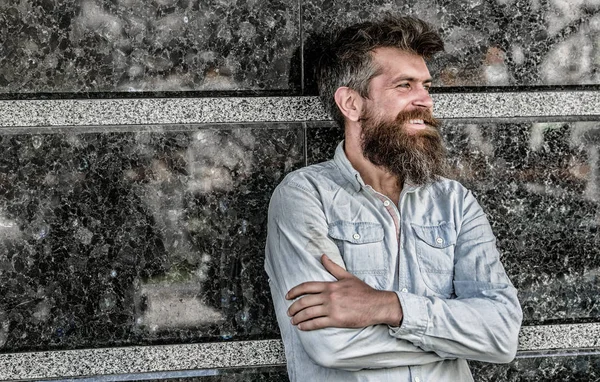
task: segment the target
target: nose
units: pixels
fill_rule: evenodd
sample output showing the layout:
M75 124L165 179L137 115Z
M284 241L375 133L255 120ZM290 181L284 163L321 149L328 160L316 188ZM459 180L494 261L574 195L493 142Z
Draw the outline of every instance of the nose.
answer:
M419 108L423 108L432 109L433 107L433 101L430 95L428 90L424 87L418 87L420 88L414 90L415 92L413 101L413 105Z

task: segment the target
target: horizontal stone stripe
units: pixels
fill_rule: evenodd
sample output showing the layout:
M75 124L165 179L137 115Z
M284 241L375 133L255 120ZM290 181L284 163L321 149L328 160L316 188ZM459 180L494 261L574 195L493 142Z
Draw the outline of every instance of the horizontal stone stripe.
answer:
M285 363L285 354L280 340L261 340L229 342L177 345L145 346L93 349L0 354L0 380L56 378L65 377L80 377L97 375L149 373L185 370L280 365ZM587 324L547 325L523 327L520 334L519 345L519 352L585 349L597 349L600 355L600 322Z
M0 100L0 127L55 126L149 125L176 124L313 121L330 120L316 96L303 97L245 97L203 98L148 98L144 99L18 100ZM600 91L541 91L537 92L450 93L434 94L435 115L440 118L511 118L579 116L600 118Z

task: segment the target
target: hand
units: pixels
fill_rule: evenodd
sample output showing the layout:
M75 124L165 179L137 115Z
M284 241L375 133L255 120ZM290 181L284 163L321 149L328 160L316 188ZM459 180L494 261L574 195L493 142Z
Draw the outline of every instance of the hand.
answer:
M301 297L287 309L293 325L297 325L300 330L307 331L329 327L346 328L363 328L371 325L386 324L393 326L398 326L402 318L402 308L394 292L376 290L339 266L323 254L321 261L326 270L338 280L333 282L305 282L291 289L286 295L286 299L291 300Z

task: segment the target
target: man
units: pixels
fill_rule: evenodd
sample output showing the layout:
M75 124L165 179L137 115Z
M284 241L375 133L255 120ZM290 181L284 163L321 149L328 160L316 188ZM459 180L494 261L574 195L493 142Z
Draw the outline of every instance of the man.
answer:
M431 78L424 60L444 48L438 34L421 20L405 17L389 17L380 22L360 24L343 30L322 58L317 75L321 97L345 132L345 140L338 146L333 160L304 168L288 175L274 192L270 204L265 266L285 347L291 381L472 381L467 359L495 362L509 362L514 358L522 315L516 292L501 265L493 234L484 213L470 192L457 182L443 178L445 158L437 121L432 117Z

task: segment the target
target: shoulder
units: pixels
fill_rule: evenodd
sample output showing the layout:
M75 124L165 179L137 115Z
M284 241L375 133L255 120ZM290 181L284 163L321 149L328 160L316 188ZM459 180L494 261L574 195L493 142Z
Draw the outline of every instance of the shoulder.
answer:
M304 214L309 210L315 208L322 211L324 194L339 186L336 181L339 171L333 161L329 161L314 165L308 166L292 172L287 175L275 189L271 197L269 205L269 212L270 216L281 215Z
M446 178L440 178L432 183L420 188L417 193L418 202L433 208L450 211L454 211L457 216L463 215L465 211L471 207L476 207L478 204L472 192L466 187L458 181Z
M343 178L335 162L331 160L319 164L311 165L289 173L278 186L277 190L281 191L290 188L297 188L312 193L319 193L323 190L333 190L342 187L344 182Z
M464 197L471 192L468 189L458 181L442 177L434 182L430 184L423 188L423 192L427 192L432 197L436 199L441 198Z

